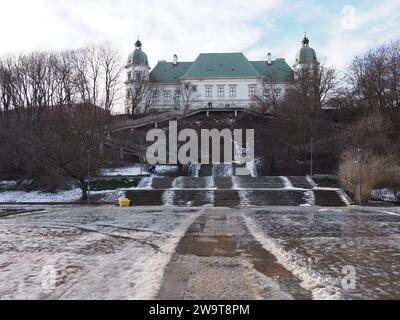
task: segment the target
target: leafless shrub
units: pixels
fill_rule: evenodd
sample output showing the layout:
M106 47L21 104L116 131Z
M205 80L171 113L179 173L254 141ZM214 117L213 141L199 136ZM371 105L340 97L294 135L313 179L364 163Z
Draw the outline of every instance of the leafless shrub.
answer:
M362 204L366 204L370 197L371 191L375 188L379 186L384 182L389 182L396 183L399 179L396 159L390 155L381 155L369 150L364 152L360 160L357 162L354 152L348 151L343 154L339 167L338 173L340 177L343 186Z

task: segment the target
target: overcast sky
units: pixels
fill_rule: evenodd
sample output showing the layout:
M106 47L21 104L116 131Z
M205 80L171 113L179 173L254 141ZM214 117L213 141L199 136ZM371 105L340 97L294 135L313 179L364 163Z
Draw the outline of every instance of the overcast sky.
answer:
M39 49L54 49L75 48L93 42L111 41L120 48L125 59L139 35L153 68L158 60L171 60L174 53L178 54L179 60L192 61L202 52L244 52L249 59L266 59L266 54L270 51L274 58L283 57L292 65L305 31L310 39L310 44L327 63L343 70L354 56L370 46L389 40L400 38L400 0L306 1L270 0L138 0L0 0L0 53L24 51Z

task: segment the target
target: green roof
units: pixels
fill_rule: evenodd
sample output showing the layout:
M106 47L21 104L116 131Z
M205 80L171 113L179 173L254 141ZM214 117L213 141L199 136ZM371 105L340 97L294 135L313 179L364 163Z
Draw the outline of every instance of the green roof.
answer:
M140 65L144 65L148 66L148 58L146 54L139 48L140 49L135 49L134 52L129 55L128 60L128 64Z
M260 74L242 53L208 53L204 54L200 54L198 57L189 68L182 78L215 78L222 77L220 78L229 77L235 78L246 77L260 77Z
M155 83L179 83L179 79L204 78L230 78L263 77L266 81L279 82L292 81L294 77L292 68L282 59L272 61L272 65L268 65L266 61L250 61L241 53L208 53L206 54L200 54L194 62L179 62L175 66L172 62L160 61L150 73L150 80Z
M172 62L160 61L156 66L150 73L150 81L156 83L179 83L179 78L183 76L193 62L178 62L175 66Z
M317 58L315 50L307 46L302 46L304 47L301 47L297 54L296 59L296 63L312 62L317 61Z
M266 61L253 61L251 62L258 72L263 75L266 81L275 82L280 82L293 81L294 77L294 73L291 67L287 64L285 60L281 59L272 61L269 66Z

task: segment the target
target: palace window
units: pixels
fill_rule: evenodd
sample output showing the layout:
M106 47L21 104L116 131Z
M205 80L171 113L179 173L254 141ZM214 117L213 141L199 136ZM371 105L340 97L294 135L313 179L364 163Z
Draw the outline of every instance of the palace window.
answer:
M171 92L169 91L164 91L164 100L165 102L169 102L170 100Z
M237 89L236 91L236 86L230 86L230 96L232 97L236 97L236 93Z
M186 83L184 86L185 91L189 91L196 92L197 90L197 86L195 85L190 85L190 83Z
M126 91L126 99L131 99L131 91L132 90L128 89Z
M219 97L223 97L224 95L224 87L222 86L218 86L218 94L217 92L218 96Z
M140 71L135 71L135 79L136 81L140 81L142 77L142 72Z
M249 86L249 96L254 96L256 91L256 87L254 86Z
M132 80L132 72L130 71L127 73L128 77L128 81Z
M154 90L153 93L153 97L154 101L159 101L159 91L158 90Z
M181 98L181 92L178 90L176 90L175 93L174 101L177 102L179 102Z
M206 97L212 97L212 93L213 95L212 90L212 86L206 86Z
M263 99L266 100L269 98L269 93L268 89L264 89L263 94Z
M281 94L282 96L281 91L281 89L275 89L275 96L277 100L280 100L281 98Z

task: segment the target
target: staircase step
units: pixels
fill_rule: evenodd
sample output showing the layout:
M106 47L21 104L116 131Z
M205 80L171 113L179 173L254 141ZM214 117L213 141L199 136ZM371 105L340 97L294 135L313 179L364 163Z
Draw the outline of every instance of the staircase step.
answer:
M218 189L232 189L232 178L230 177L215 177L214 180L215 184Z
M302 176L288 176L289 181L292 183L293 187L297 188L308 189L312 189L313 187L307 179L306 177Z
M314 189L313 191L315 195L315 205L322 206L338 207L342 206L346 206L346 204L345 203L336 190L322 190Z
M171 177L154 177L152 183L152 188L155 189L168 189L172 187L172 184L175 178Z
M258 177L242 176L236 176L232 178L233 184L233 188L255 189L270 188L284 188L284 184L283 180L279 177L269 176Z

